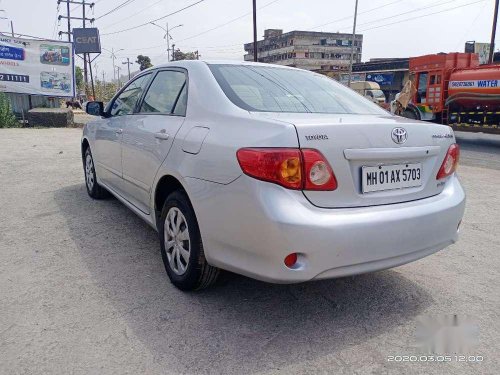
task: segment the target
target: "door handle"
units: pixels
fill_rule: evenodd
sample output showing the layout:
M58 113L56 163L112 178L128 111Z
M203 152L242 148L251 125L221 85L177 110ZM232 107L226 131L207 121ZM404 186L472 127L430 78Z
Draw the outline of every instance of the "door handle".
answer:
M154 134L155 138L162 140L168 140L169 138L169 134L167 134L165 130L161 130L161 131Z
M114 132L117 134L122 134L123 133L123 129L118 129Z

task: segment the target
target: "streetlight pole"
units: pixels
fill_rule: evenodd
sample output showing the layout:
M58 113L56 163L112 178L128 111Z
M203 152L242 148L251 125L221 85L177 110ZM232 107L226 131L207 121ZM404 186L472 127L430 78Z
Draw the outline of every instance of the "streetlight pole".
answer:
M351 44L350 64L349 64L348 85L346 86L350 87L352 77L353 63L355 38L356 27L357 17L358 4L358 0L356 0L355 5L354 21L353 26L353 30Z
M113 80L116 81L116 66L115 62L116 58L116 53L124 50L125 49L120 49L116 51L115 51L113 47L111 50L110 50L103 48L102 49L111 53L112 62L113 66Z
M258 61L257 52L257 23L256 16L257 18L256 0L253 0L253 37L254 41L253 45L254 57L254 62L256 62Z
M496 32L497 24L498 12L499 4L499 0L495 0L495 6L493 22L491 37L490 46L489 57L488 61L491 65L493 63L494 53L495 36Z
M163 38L167 40L167 61L170 62L170 54L169 56L170 50L170 39L172 39L170 33L170 31L176 28L184 26L182 25L184 24L180 24L173 27L169 29L168 21L166 24L166 28L165 28L162 26L153 22L150 22L151 24L160 28L165 32L165 34Z

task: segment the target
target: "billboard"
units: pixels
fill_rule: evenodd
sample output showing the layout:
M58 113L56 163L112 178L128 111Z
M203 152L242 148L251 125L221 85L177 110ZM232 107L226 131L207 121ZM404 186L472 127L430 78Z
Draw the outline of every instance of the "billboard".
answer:
M352 73L351 78L351 82L365 81L366 79L366 75L363 73ZM345 85L349 84L348 83L348 73L342 73L340 77L340 82Z
M368 73L370 74L366 74L366 80L378 83L381 88L385 86L391 86L393 83L394 77L394 73Z
M97 28L73 28L73 39L75 50L75 54L92 53L101 53L101 49L100 42L99 33Z
M8 37L3 35L0 39L0 91L5 92L67 97L75 97L73 49L71 43L59 41L37 40Z

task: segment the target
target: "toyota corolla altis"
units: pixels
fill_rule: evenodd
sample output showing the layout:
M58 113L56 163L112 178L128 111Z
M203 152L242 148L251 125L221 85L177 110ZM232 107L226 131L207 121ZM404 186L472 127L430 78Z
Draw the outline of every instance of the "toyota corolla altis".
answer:
M455 173L460 153L452 130L447 126L415 121L393 116L353 91L326 77L300 69L253 63L182 61L156 67L142 72L123 87L105 107L102 102L88 102L87 112L100 117L83 127L82 154L87 189L90 196L99 199L111 193L158 231L163 262L172 283L184 290L200 289L214 283L221 268L268 282L289 283L338 277L394 267L430 255L456 241L465 203L465 194Z

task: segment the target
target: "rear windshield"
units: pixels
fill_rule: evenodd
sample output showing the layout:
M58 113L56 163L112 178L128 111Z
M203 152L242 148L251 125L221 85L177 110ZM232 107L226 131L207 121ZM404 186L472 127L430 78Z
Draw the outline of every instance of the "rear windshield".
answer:
M229 99L238 106L248 111L269 112L308 113L355 114L388 114L383 109L351 90L330 78L304 70L250 65L209 64L210 68L220 86Z

